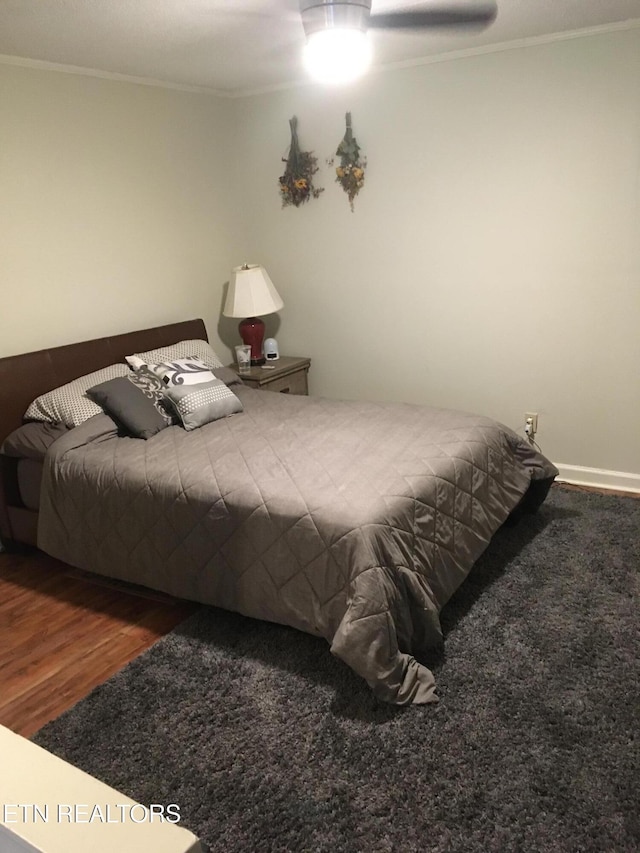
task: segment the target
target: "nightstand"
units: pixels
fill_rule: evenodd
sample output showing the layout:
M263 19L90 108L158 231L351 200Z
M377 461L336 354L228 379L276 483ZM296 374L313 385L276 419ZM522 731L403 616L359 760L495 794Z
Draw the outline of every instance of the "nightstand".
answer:
M258 366L252 367L248 373L238 373L237 364L229 365L238 375L246 385L257 389L299 395L308 395L308 385L307 376L310 365L310 359L301 357L282 357L269 363L267 367Z

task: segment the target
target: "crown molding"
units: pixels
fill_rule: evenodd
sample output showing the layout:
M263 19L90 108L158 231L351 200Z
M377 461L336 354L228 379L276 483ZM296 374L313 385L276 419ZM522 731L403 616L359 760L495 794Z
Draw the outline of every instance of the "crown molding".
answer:
M92 77L108 80L230 99L252 97L319 85L307 80L301 80L248 89L222 90L210 87L187 85L152 78L140 77L77 66L0 54L0 64ZM623 21L575 30L530 37L427 56L381 64L371 68L368 75L376 75L411 68L463 59L565 41L636 29L640 28L640 17Z
M372 72L393 70L452 61L481 55L497 53L582 38L586 38L616 32L631 30L640 28L640 18L574 30L516 39L494 44L462 49L445 53L389 63L371 69Z
M372 66L368 72L369 76L410 68L455 61L472 57L531 47L582 38L587 38L605 34L636 29L640 29L640 17L625 21L574 30L529 37L438 54L376 65ZM227 95L232 98L252 97L304 87L320 85L306 79L252 89L235 90ZM354 85L363 82L359 80Z
M181 84L152 78L140 77L78 66L64 64L9 55L0 54L0 64L22 67L27 68L96 78L119 82L166 89L177 91L221 97L231 97L230 93L225 91L207 87Z

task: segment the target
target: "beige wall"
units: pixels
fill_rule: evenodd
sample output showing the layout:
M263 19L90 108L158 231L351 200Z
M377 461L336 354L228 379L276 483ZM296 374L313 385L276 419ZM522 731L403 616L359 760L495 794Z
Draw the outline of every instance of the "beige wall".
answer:
M251 261L265 263L285 302L278 334L283 353L311 355L311 393L336 397L404 400L483 412L519 429L526 410L540 413L539 443L555 462L640 474L640 190L640 29L516 49L373 75L348 91L305 88L244 99L237 104L241 143L238 153L251 205L245 210ZM297 114L302 145L318 154L325 194L300 209L279 209L277 179L288 144L288 118ZM368 156L367 182L353 213L325 163L342 136L345 110L351 109L356 135Z
M283 353L311 355L311 392L334 397L406 400L484 412L518 429L527 410L540 412L539 442L554 462L640 474L640 212L640 30L634 29L375 74L348 90L297 89L232 101L133 84L0 65L0 355L201 315L214 343L224 357L236 339L235 322L218 318L223 291L231 267L243 261L264 262L286 303L279 317L267 318L269 332L277 333ZM298 115L302 145L318 154L325 194L301 209L280 209L277 182L288 146L288 118ZM369 158L366 185L352 214L325 161L342 137L345 110L352 110L356 134Z
M238 232L231 210L231 102L207 96L75 75L0 65L0 356L193 317L203 317L214 340L223 286L237 257L234 245Z

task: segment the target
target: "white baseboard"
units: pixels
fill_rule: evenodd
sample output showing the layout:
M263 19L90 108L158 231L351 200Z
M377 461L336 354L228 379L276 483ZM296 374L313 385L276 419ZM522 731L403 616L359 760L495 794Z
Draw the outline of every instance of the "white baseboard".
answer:
M629 492L640 493L640 474L635 474L609 470L554 463L560 472L555 482L565 482L570 484Z

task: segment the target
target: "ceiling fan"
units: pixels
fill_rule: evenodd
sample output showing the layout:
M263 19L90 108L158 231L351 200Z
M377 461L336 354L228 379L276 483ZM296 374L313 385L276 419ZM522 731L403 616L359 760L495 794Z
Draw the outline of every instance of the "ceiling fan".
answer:
M333 83L348 82L359 76L368 66L371 60L371 48L367 38L367 29L393 29L405 31L459 27L483 28L491 24L497 16L497 3L490 0L484 2L448 3L431 3L408 9L377 13L371 13L372 0L299 0L301 17L307 41L304 57L306 68L318 81Z

